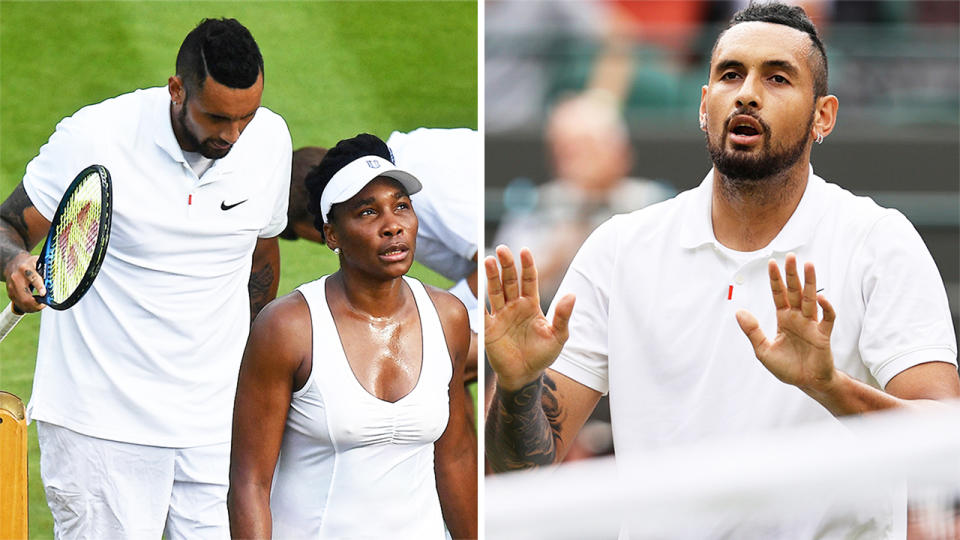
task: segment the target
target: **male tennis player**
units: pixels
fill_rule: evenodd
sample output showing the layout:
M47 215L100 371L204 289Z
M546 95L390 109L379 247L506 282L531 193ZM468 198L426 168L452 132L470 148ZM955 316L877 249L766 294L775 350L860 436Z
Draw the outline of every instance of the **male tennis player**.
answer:
M184 40L167 86L138 90L84 108L62 122L27 168L22 182L0 207L0 262L9 297L23 312L40 310L29 290L43 288L29 251L46 232L61 195L74 174L93 162L106 166L114 181L113 228L105 262L92 288L76 306L64 312L43 311L33 392L28 414L37 421L41 456L41 474L59 538L228 538L226 505L231 414L238 368L251 319L276 293L279 274L278 233L284 228L292 145L284 120L260 105L264 81L263 58L250 32L233 18L201 22Z
M920 406L923 401L960 396L954 334L941 278L919 235L899 212L882 208L816 176L809 162L812 145L832 133L839 101L827 92L827 58L815 28L801 8L757 3L738 13L714 45L708 83L701 89L700 122L714 167L699 186L663 203L614 218L598 228L581 248L557 293L552 323L538 310L536 269L529 250L521 250L519 277L510 251L497 248L502 277L492 256L485 261L490 302L485 339L487 355L499 378L487 422L486 452L492 468L502 471L559 462L601 395L609 392L617 458L669 445L723 435L733 435L886 408ZM902 538L896 524L905 522L905 505L898 510L797 524L764 537L817 538L827 537Z

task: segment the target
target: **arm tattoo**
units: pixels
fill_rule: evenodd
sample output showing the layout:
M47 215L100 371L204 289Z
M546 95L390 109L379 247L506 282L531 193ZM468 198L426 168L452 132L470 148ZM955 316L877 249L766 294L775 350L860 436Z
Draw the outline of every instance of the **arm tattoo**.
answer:
M261 267L252 269L248 285L250 300L251 323L263 307L272 300L271 289L275 275L274 267L269 263L265 263Z
M16 255L29 250L31 246L27 246L29 237L28 226L26 222L25 213L27 209L34 206L27 195L21 182L0 206L0 272Z
M506 392L497 386L486 425L486 443L487 457L492 469L499 472L510 470L536 467L553 464L557 459L557 444L561 439L561 429L566 416L555 393L557 384L545 374L541 377L515 392Z

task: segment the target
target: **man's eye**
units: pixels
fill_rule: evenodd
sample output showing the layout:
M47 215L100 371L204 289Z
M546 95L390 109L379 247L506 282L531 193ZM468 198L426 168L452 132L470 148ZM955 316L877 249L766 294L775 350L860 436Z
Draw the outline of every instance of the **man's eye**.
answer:
M375 213L373 209L368 208L360 211L359 215L361 216L365 216L372 215Z
M735 72L725 72L721 77L722 80L731 80L739 77L739 74Z
M775 82L781 84L786 84L790 82L784 77L780 75L774 75L774 76L770 78Z

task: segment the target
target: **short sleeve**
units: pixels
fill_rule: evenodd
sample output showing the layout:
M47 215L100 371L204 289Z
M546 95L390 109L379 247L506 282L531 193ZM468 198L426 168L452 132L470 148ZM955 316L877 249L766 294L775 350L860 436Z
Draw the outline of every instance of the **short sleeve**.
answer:
M288 129L282 119L278 116L278 122L280 126L276 129L283 132L277 134L278 146L275 150L276 154L272 158L277 162L270 183L273 189L272 193L273 199L273 211L269 224L261 229L258 235L261 238L271 238L277 236L286 228L292 161L292 142Z
M75 116L62 119L46 144L41 147L39 153L27 165L23 179L24 189L31 201L42 216L49 221L52 220L64 192L77 174L92 163L80 161L86 156L95 155L89 141L97 140L96 135L84 125L85 110L81 110Z
M571 292L577 296L569 325L569 338L556 361L550 368L584 385L605 394L609 392L608 365L608 338L610 293L613 286L612 280L618 242L617 225L620 217L614 217L597 228L587 239L574 258L560 286L548 313L548 320L552 320L557 301Z
M902 214L892 210L878 221L865 239L860 255L856 259L862 270L862 293L865 311L859 345L862 360L883 388L899 372L919 364L932 361L950 362L956 365L957 347L943 281L930 254L916 230Z
M416 256L418 261L455 282L475 271L478 264L471 259L478 253L479 219L477 199L480 195L482 138L476 131L464 128L446 129L420 128L409 133L393 132L387 142L398 166L414 174L422 183L424 189L412 196L413 206L419 220L418 242Z

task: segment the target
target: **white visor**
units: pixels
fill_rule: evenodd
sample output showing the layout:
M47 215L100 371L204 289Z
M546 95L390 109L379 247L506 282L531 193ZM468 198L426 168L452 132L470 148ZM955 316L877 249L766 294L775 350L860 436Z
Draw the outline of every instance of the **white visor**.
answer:
M368 155L358 158L346 165L333 175L321 194L320 206L324 223L329 223L329 213L332 205L346 201L356 195L372 180L381 176L388 177L398 181L406 190L410 196L421 190L422 186L421 182L411 174L398 168L388 160L376 155Z

